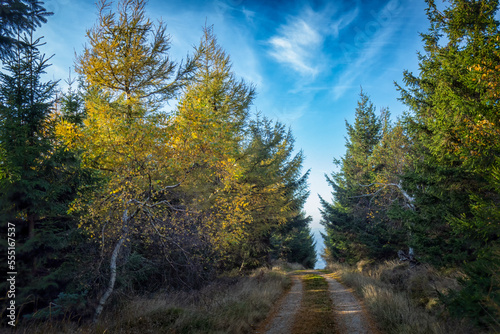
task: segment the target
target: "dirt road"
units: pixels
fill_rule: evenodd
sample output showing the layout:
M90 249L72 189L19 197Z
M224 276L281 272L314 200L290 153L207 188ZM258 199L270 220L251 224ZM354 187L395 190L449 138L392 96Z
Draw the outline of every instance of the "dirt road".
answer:
M322 333L377 334L376 329L361 305L351 292L341 284L330 274L324 274L319 272L310 271L306 272L300 272L292 277L293 286L286 296L282 298L269 317L255 333L262 334L299 334ZM297 316L301 312L307 312L304 308L303 298L305 291L303 281L307 275L309 276L312 274L319 275L325 279L328 284L328 294L332 303L332 308L331 317L335 328L331 328L327 331L324 329L314 328L294 325L296 318L302 318Z
M323 275L327 281L329 286L329 291L333 305L338 326L338 330L340 333L361 334L370 334L375 333L374 329L370 327L371 323L368 316L363 309L361 305L351 292L334 278L332 275Z
M296 276L292 276L292 286L290 290L284 298L282 298L275 310L271 314L270 316L256 333L276 334L291 333L291 329L293 324L296 313L300 310L303 293L302 280Z

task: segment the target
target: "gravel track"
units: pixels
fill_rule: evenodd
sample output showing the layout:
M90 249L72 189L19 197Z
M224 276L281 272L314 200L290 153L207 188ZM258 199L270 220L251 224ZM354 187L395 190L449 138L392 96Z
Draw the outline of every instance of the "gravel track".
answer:
M330 295L332 300L335 313L336 321L339 327L340 333L361 334L374 334L377 332L372 329L371 323L368 318L361 305L351 292L348 290L333 277L326 275L322 275L328 281Z
M344 334L377 334L379 333L366 313L361 305L351 292L330 275L326 275L318 272L317 274L321 275L327 280L329 293L333 304L334 313L332 315L334 318L339 333ZM290 334L293 324L295 316L300 311L303 294L303 286L301 276L292 276L292 285L291 289L271 314L270 318L254 334ZM314 333L314 329L310 328L310 333Z
M277 334L290 334L294 318L296 314L300 309L303 293L302 280L296 276L292 276L292 287L274 313L275 314L274 318L265 325L264 329L256 332L256 333Z

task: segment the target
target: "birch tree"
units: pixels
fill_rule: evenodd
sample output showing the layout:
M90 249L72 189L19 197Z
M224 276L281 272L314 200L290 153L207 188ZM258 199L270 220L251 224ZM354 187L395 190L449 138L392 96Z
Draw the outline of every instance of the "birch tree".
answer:
M85 102L86 114L81 126L63 121L57 130L69 148L77 147L81 150L84 165L99 172L102 179L101 186L90 194L83 195L74 204L72 209L86 212L80 224L90 237L100 240L103 253L109 256L109 282L99 301L94 318L96 322L113 290L117 274L117 260L123 247L130 244L132 235L139 232L145 235L159 233L158 216L180 209L171 204L171 191L182 183L186 169L178 164L177 153L173 148L170 140L172 124L167 114L161 111L162 103L174 96L190 77L195 64L189 58L184 66L179 66L168 57L170 41L161 22L155 26L145 15L145 0L123 0L118 3L117 12L113 11L112 2L102 1L98 2L99 14L97 24L87 32L88 44L77 60L76 68L86 84Z

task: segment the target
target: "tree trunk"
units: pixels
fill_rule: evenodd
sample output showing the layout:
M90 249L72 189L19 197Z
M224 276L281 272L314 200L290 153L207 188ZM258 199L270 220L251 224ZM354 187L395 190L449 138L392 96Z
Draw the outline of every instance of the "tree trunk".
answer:
M103 309L105 304L112 293L113 292L116 279L116 266L117 260L120 250L128 235L129 230L128 227L130 216L128 216L128 211L126 208L123 217L123 221L122 234L120 238L116 244L111 257L110 262L110 272L111 272L107 290L101 298L95 312L93 322L96 323Z

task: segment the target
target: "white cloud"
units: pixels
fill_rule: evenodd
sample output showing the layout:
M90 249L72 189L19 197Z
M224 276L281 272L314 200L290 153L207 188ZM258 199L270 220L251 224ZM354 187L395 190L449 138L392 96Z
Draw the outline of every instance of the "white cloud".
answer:
M272 37L269 41L271 48L270 55L275 58L278 62L291 66L296 71L304 75L316 75L319 70L313 59L317 54L323 42L323 38L317 30L312 27L309 23L301 19L291 20L291 23L281 27L279 35Z
M350 11L342 12L340 16L336 17L340 10L334 5L328 4L319 11L314 11L309 7L301 8L300 15L288 17L287 23L278 28L278 33L270 38L268 42L270 46L269 54L280 63L290 67L299 74L306 75L313 77L329 65L329 58L324 49L324 44L325 40L329 35L337 39L341 31L347 27L355 20L359 13L360 1L357 0L355 5Z
M337 19L332 23L329 25L330 29L330 33L334 38L338 38L341 30L347 27L348 26L355 20L359 13L359 6L356 6L353 10L349 12Z

